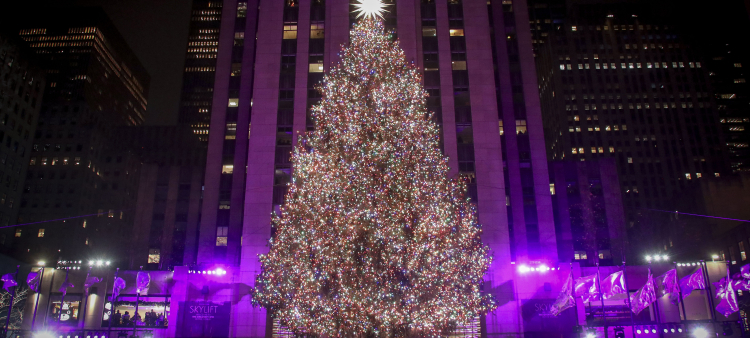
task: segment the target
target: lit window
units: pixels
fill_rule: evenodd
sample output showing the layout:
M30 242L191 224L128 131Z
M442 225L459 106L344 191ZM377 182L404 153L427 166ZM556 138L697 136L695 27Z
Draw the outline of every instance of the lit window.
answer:
M740 63L734 63L734 67L739 68L743 67L742 66L742 64Z
M499 120L499 134L502 136L504 134L503 121L501 120Z
M75 157L74 160L74 165L80 165L81 159L80 157Z
M22 229L16 229L15 233L15 237L21 237L22 231Z
M692 177L690 173L685 173L685 175L686 179L691 180L692 178Z
M217 246L227 246L228 228L229 227L217 227L216 247Z
M63 165L68 165L69 163L69 157L64 157L63 160Z
M45 229L39 229L38 232L38 237L40 238L44 237L45 231Z
M30 160L29 166L30 165L36 165L36 157L32 157Z
M82 225L83 228L86 228L87 226L87 221L88 220L84 219Z
M516 120L516 130L517 134L525 134L527 131L526 120Z
M87 236L85 240L85 245L89 245L89 239Z
M572 26L571 29L571 31L577 31L577 26Z
M434 27L423 27L422 30L423 36L428 36L428 37L432 36L436 36L436 28Z
M464 36L464 30L462 29L450 29L450 36Z
M231 67L231 71L230 76L239 76L241 75L241 71L242 65L241 63L232 63Z
M228 102L228 107L238 107L239 98L230 98Z
M580 121L580 117L577 115L576 115L573 117L574 121Z
M148 263L153 263L157 264L160 263L160 249L149 249L148 254Z
M295 25L284 25L283 32L283 39L296 39L297 37L297 26Z
M311 39L323 39L325 35L324 34L324 24L322 23L314 23L316 24L311 24L310 40Z
M565 68L565 67L562 63L560 66L560 70L564 70Z
M746 80L744 78L740 78L738 79L734 79L734 83L746 83Z
M615 151L614 147L610 146L609 148L609 152L612 153L616 152Z
M604 153L604 151L603 147L598 147L598 152L600 153Z
M584 154L584 149L583 147L579 147L578 149L580 154Z
M714 173L715 177L720 177L720 173Z
M58 164L58 159L57 157L53 157L51 164L51 165L55 166L54 165Z
M585 260L587 259L587 255L586 251L575 251L574 254L574 259L577 260Z
M237 9L237 17L243 18L246 17L247 13L247 2L238 2Z
M747 257L745 249L744 242L741 241L737 244L739 245L740 253L740 257L743 261L747 259Z
M452 61L452 70L466 70L466 61Z
M324 67L322 63L312 63L310 64L309 65L309 70L307 70L311 73L321 73L324 71Z
M696 173L696 178L702 178L702 174L700 173Z
M556 194L555 189L555 185L554 183L550 183L549 185L550 187L550 191L551 195L555 195Z
M223 165L222 168L222 174L232 174L233 172L233 165L231 164L227 164L229 165Z
M572 148L572 154L577 154L578 153L577 148L573 147L575 148Z
M633 163L633 159L632 157L628 157L627 159L627 163L631 164Z

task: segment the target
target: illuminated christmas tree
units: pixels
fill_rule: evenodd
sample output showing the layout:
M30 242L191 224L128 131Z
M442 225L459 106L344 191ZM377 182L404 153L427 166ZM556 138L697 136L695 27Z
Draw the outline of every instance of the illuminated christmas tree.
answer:
M466 196L466 185L462 179L449 179L447 161L439 149L439 130L425 106L426 92L422 89L420 71L405 61L404 53L385 31L382 22L368 15L353 27L349 47L343 48L340 64L331 70L320 87L324 98L313 109L315 130L301 137L292 157L293 177L280 214L273 217L275 235L271 240L269 254L261 256L262 270L256 281L254 302L268 309L282 324L295 332L335 337L373 336L443 336L453 328L495 309L494 301L480 292L483 277L491 260L480 238L481 229L477 222L475 207Z

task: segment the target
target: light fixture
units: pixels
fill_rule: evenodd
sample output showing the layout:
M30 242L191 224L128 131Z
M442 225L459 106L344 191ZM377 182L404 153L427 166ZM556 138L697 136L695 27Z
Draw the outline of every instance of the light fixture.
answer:
M588 334L587 332L586 338L596 338L596 337L595 333L589 332Z
M37 262L38 267L39 266L43 266L42 267L45 265L45 261L41 261Z
M703 327L699 327L693 330L693 336L696 338L706 338L709 336L709 332L704 328Z
M666 261L669 259L669 256L665 254L665 255L662 256L662 258L665 262Z
M106 264L108 266L109 266L111 262L110 261L106 261L105 265Z
M645 259L650 262L652 259L653 258L649 255L648 255L644 257L646 258Z
M101 266L103 263L104 262L100 260L96 262L97 267L98 266Z

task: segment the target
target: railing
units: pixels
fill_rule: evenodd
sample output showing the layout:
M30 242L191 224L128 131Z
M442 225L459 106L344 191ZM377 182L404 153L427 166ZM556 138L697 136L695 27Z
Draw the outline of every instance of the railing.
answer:
M67 331L57 330L46 330L42 329L33 331L29 330L10 330L4 335L0 335L4 338L149 338L154 337L153 330L143 329L139 329L134 333L132 328L129 329L125 328L112 329L111 332L105 328L104 329L90 330L71 330Z

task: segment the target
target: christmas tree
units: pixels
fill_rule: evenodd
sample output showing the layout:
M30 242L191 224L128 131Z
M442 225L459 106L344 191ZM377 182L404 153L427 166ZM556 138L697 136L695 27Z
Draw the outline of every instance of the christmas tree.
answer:
M494 301L480 292L483 277L491 260L480 238L481 228L477 223L475 206L467 199L465 182L461 178L449 179L447 161L439 149L439 130L425 106L426 93L422 87L419 71L405 60L404 53L385 31L382 22L373 17L366 17L353 27L348 47L342 50L340 63L329 72L320 88L324 98L312 109L316 129L302 136L292 155L293 177L280 214L272 217L276 235L270 240L270 253L261 256L262 272L257 278L253 301L268 309L282 324L296 333L341 337L364 335L413 336L443 336L453 328L495 309Z

